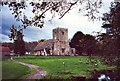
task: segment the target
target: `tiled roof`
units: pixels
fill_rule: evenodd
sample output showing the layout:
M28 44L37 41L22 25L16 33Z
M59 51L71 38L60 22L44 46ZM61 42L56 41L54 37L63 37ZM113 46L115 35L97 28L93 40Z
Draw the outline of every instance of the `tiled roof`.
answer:
M41 50L47 48L45 49L49 49L53 47L53 39L48 40L43 42L41 42L35 47L34 51L36 51Z
M10 54L10 50L9 47L0 46L0 54L5 55L9 55Z

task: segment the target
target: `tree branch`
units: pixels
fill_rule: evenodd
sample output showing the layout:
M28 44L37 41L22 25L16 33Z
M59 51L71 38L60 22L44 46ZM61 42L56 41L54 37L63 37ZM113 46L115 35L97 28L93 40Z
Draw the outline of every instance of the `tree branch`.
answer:
M77 5L78 0L77 1L73 3L69 3L71 4L69 8L63 13L59 19L61 19L69 10L70 12L71 7L75 5L76 3Z

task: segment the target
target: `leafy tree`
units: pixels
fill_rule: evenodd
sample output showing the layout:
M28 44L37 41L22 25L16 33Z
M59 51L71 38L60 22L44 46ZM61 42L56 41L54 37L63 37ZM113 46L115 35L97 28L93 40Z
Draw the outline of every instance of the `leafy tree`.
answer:
M95 50L96 46L96 42L95 37L89 34L86 34L84 38L84 43L83 41L84 45L83 49L86 51L87 55L91 55L89 56L95 55L96 48Z
M82 53L82 49L83 51L82 47L83 43L82 45L83 41L84 35L81 31L78 31L78 33L77 31L71 40L70 45L71 47L76 49L76 53L81 55Z
M14 44L14 50L15 54L20 55L24 55L25 53L25 46L23 38L23 30L20 28L17 30L14 26L13 24L11 28L10 27L11 33L9 36L10 40L13 40Z
M76 33L75 34L71 40L70 45L72 48L75 48L78 54L83 55L83 54L90 55L90 56L94 54L95 54L95 49L96 51L95 46L96 48L96 42L95 37L91 36L93 35L87 34L86 35L84 34L80 31L79 31Z
M105 22L103 22L103 26L101 26L107 30L107 33L102 36L101 35L101 40L105 42L103 43L107 43L104 45L104 54L105 58L104 58L106 62L110 64L114 64L117 65L118 68L120 68L120 63L119 65L120 61L120 45L119 47L120 43L120 21L119 23L120 19L120 3L118 2L114 2L114 3L112 2L111 4L110 11L109 13L105 13L103 18L101 19Z

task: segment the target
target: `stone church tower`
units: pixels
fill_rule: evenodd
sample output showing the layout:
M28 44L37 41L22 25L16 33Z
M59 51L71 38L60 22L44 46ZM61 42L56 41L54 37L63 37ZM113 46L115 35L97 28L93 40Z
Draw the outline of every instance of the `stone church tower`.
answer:
M68 29L66 28L55 28L57 29L53 29L53 42L54 40L53 47L53 51L54 55L68 55L69 53L69 48L70 50L68 39Z

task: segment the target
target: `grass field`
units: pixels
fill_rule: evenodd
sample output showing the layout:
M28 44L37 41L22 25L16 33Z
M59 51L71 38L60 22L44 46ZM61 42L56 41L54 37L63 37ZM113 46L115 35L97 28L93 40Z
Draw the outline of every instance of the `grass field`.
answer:
M18 64L13 61L11 61L5 60L7 61L2 61L2 79L19 79L25 75L29 74L30 73L30 69L28 67Z
M73 75L77 75L84 76L88 78L90 77L90 71L93 71L94 69L98 70L111 69L116 68L112 66L103 65L98 57L94 57L94 62L95 60L98 65L99 66L94 67L94 65L88 62L88 57L86 56L24 56L20 57L14 57L15 60L23 62L32 64L40 66L44 70L48 72L47 76L43 78L51 79L52 77L52 79L59 78L68 78Z

